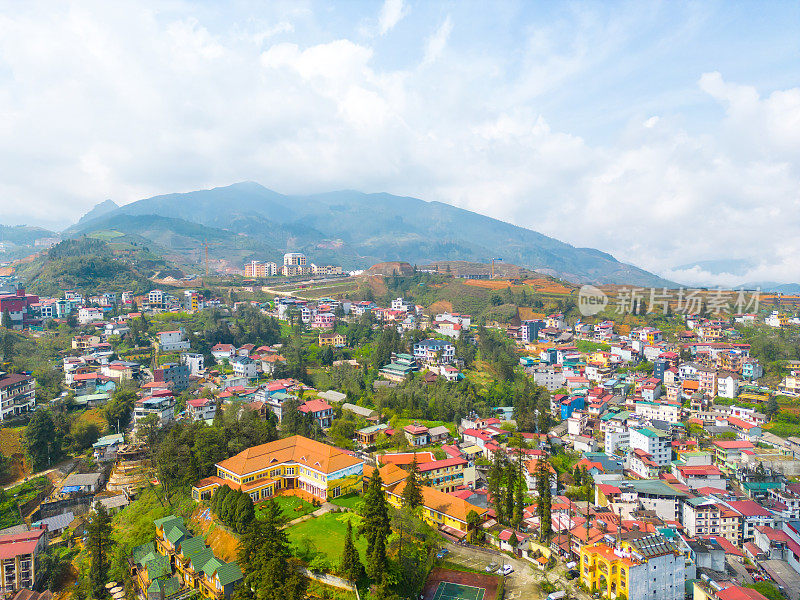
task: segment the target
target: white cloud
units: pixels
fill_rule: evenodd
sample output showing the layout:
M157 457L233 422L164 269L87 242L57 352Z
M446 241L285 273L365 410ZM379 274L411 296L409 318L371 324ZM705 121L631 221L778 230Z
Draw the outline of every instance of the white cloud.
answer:
M594 37L560 51L557 36L535 29L514 59L460 47L450 40L454 20L447 16L428 39L417 39L419 63L384 65L375 38L308 33L307 14L277 12L262 20L214 28L212 19L178 10L164 14L129 3L28 4L0 19L0 222L35 221L63 225L106 197L124 203L150 195L255 180L286 194L348 188L396 193L451 203L531 228L579 246L594 247L686 283L798 280L800 269L800 87L760 93L752 86L729 82L721 73L696 74L695 94L711 114L702 132L688 126L676 108L656 104L628 115L626 127L597 141L551 116L550 94L599 69L598 54L614 59L611 47L592 52ZM731 257L755 259L746 274L712 274L699 269L676 270L675 265Z
M435 62L441 55L446 45L453 27L451 17L448 15L445 20L436 31L427 39L423 63L428 64Z
M383 36L395 27L409 12L409 8L404 2L404 0L385 0L380 12L378 19L379 31L380 35Z

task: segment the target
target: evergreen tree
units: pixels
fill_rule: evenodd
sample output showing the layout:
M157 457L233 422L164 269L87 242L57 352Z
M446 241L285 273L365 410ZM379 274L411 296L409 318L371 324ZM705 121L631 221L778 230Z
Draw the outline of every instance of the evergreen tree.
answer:
M503 485L505 470L505 458L500 451L496 451L493 456L493 461L487 475L487 487L491 501L496 513L498 522L505 523L505 507L503 491Z
M372 580L380 584L384 582L388 565L387 555L386 557L385 537L380 536L376 538L371 552L367 558L367 572Z
M111 536L111 519L105 507L100 504L88 527L87 546L90 552L91 564L90 578L91 596L94 600L101 600L108 597L108 592L105 587L108 580L110 565L110 551L112 543Z
M513 460L508 461L505 470L505 486L503 490L504 504L504 514L506 518L506 522L508 522L513 518L514 510L514 491L516 484L517 467Z
M416 453L414 453L409 473L406 479L404 488L402 493L403 505L414 509L421 505L423 501L421 487L419 480L419 471L416 457Z
M12 329L12 321L9 310L4 310L2 314L2 327L8 329Z
M255 519L255 513L253 501L249 495L245 493L241 493L237 501L235 514L232 520L232 525L235 525L235 530L240 534L244 533L249 525L252 524Z
M543 459L537 460L536 477L536 481L538 497L537 506L537 514L540 520L540 526L539 535L541 540L548 540L552 530L551 511L552 496L550 484L550 476L551 476L549 463Z
M9 331L4 331L2 337L2 345L3 359L5 362L9 362L13 360L14 356L14 338L13 334Z
M366 538L367 546L367 573L374 579L378 579L381 574L380 569L384 569L386 564L386 554L385 541L391 532L388 505L383 489L383 484L379 471L375 469L369 483L364 499L364 518L359 530L359 534Z
M352 582L357 583L363 578L365 572L358 553L353 541L352 526L351 522L348 520L346 533L340 568L340 572Z

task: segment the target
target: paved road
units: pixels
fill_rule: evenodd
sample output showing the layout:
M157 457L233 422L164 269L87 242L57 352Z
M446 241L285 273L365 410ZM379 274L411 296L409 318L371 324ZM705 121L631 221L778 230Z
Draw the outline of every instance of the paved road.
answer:
M565 580L566 568L563 562L559 561L557 566L545 572L540 571L530 562L525 559L513 558L507 554L498 554L490 551L451 544L446 545L450 553L449 560L477 570L483 570L489 563L504 564L511 564L514 568L514 572L506 578L506 589L505 598L512 600L536 600L545 598L547 594L540 591L540 584L547 581L553 584L557 590L565 589L570 592L571 597L581 600L590 600L589 596L578 589L576 584L577 580L570 582Z
M7 490L20 484L28 480L41 476L46 475L58 470L62 470L64 466L68 468L73 459L69 459L62 462L50 469L38 472L33 474L27 475L23 478L16 480L16 481L4 486L0 486L1 489Z

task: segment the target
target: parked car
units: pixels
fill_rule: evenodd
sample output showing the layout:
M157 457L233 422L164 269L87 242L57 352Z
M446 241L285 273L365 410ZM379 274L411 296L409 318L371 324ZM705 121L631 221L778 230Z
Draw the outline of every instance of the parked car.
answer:
M492 573L496 571L499 567L499 565L495 563L491 563L485 567L485 572L490 573Z
M450 551L446 548L441 548L439 552L435 555L437 559L441 559L445 557L449 552Z
M501 575L506 576L512 573L514 570L513 566L509 564L506 564L497 572Z

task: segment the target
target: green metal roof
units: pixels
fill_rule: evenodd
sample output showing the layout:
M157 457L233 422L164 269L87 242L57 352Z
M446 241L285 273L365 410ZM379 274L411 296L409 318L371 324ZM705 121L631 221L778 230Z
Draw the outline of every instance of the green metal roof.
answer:
M182 526L183 522L183 519L177 516L173 515L169 515L155 520L154 523L157 528L162 527L167 523L174 521L178 521Z
M157 554L146 562L146 566L149 580L153 580L158 578L170 576L172 573L171 563L169 557Z
M179 522L168 522L164 527L164 536L174 547L181 539L192 537L191 533L185 526L182 520Z
M666 437L669 435L665 432L654 428L646 427L641 428L633 430L650 438L657 438Z
M224 586L233 583L242 579L243 575L239 565L235 562L222 564L217 570L217 576L220 582L220 584Z
M145 562L145 558L154 556L156 553L154 542L151 541L139 546L134 547L131 552L133 561L137 564L141 565Z
M206 564L215 557L210 547L204 549L200 550L194 555L190 559L192 570L199 572L203 571Z
M225 564L224 562L217 558L213 556L213 552L211 557L202 568L203 573L208 577L212 577L219 567Z
M189 558L206 547L204 539L201 537L194 537L185 539L181 543L180 553L185 557Z

